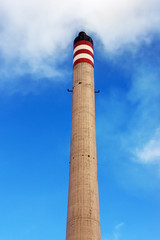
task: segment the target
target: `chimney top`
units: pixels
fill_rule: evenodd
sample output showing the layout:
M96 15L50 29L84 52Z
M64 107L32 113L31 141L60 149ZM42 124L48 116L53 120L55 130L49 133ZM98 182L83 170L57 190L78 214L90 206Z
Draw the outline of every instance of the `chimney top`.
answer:
M91 37L90 37L84 32L83 31L79 32L79 35L75 38L74 43L75 44L78 42L83 40L88 41L93 45L93 41Z

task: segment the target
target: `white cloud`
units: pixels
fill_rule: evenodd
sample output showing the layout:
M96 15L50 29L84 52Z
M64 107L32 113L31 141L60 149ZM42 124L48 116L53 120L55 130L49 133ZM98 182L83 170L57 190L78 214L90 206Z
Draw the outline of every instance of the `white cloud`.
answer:
M120 229L121 231L121 228L124 224L124 222L120 222L122 223L117 224L114 228L113 232L110 234L107 235L109 236L102 239L106 240L120 240L121 236Z
M106 168L109 173L113 174L118 183L126 189L140 195L140 191L143 196L144 191L148 192L153 190L159 188L159 182L160 170L159 166L160 160L159 154L160 150L160 123L159 125L160 115L159 107L160 99L160 83L159 79L160 73L158 67L154 66L154 62L150 64L147 64L148 58L150 58L150 53L143 63L137 60L138 68L134 67L132 79L120 79L120 83L116 78L116 84L114 79L109 80L108 82L114 81L111 88L99 98L97 98L97 115L96 119L97 133L97 141L100 145L99 161L106 164ZM123 86L128 84L130 86L122 92L118 85L120 84ZM160 61L156 61L157 64Z
M120 229L124 224L124 222L120 222L122 223L117 224L115 227L116 230Z
M135 157L135 160L142 163L160 163L160 136L159 119L160 115L159 108L160 94L159 69L157 68L139 68L142 70L137 72L133 79L131 89L128 94L128 99L131 103L137 107L133 111L132 117L129 124L130 126L130 130L131 134L129 138L130 140L130 148Z
M136 149L135 154L138 160L143 163L147 164L152 163L160 163L160 128L158 128L155 133L153 137L148 141L142 149Z
M122 222L118 224L115 226L115 229L113 233L113 240L117 240L120 239L121 236L120 231L121 227L124 225L124 222Z
M59 74L57 67L57 63L63 61L68 54L67 47L71 47L72 41L78 31L85 30L88 34L93 33L102 41L106 50L110 52L114 52L130 44L139 44L142 40L149 41L149 34L152 32L159 32L160 13L160 4L159 0L130 0L132 1L123 0L119 1L115 0L101 0L97 1L71 0L66 1L62 0L48 0L44 1L40 0L0 0L0 51L3 64L2 63L1 75L3 79L12 73L12 75L22 75L26 73L35 74L42 77L46 77L50 78Z

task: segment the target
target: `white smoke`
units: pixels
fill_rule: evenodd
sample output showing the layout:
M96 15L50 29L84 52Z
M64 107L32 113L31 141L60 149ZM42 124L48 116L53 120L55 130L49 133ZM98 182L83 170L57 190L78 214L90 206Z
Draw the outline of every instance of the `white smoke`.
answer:
M97 36L103 44L106 51L113 53L130 45L136 46L143 41L150 41L150 36L155 33L160 33L159 25L160 21L160 0L100 0L96 1L74 0L22 0L0 0L0 51L1 55L0 59L1 65L0 73L4 80L11 73L14 75L22 75L26 73L33 74L43 77L52 77L59 74L57 67L57 63L63 61L68 54L67 47L72 45L72 41L79 31L84 30L89 34L91 33Z

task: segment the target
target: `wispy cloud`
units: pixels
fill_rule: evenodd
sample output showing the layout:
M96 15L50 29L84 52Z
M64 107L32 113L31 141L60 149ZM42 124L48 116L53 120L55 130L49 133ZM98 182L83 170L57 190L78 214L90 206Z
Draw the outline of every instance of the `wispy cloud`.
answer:
M136 159L140 162L145 164L156 163L160 164L160 128L158 128L155 133L153 137L146 143L142 149L136 149L134 153L136 157Z
M6 0L0 2L0 49L1 57L0 61L1 65L1 81L26 74L32 74L35 78L39 79L44 77L57 79L60 73L59 68L59 64L65 60L71 50L72 40L77 32L81 30L86 30L89 34L91 33L101 41L107 52L118 52L127 46L133 45L137 46L143 41L150 42L151 33L159 33L160 12L160 2L157 0L134 0L130 1L124 0L118 1L114 0L86 1L75 1L71 0L67 1L61 0L57 0L53 1L49 0L44 1L40 0L14 0Z
M98 112L97 116L98 142L102 144L100 150L100 154L99 161L105 162L109 171L115 178L119 184L131 191L135 190L135 195L140 193L139 189L143 190L146 192L159 188L159 166L157 169L157 164L159 164L160 135L160 113L159 109L160 97L160 83L159 79L160 73L158 65L160 61L159 57L154 63L154 58L152 58L152 48L146 50L146 55L141 59L137 59L136 66L132 65L133 71L128 73L127 80L123 77L118 80L116 79L112 79L108 81L108 85L110 88L105 96L101 96L100 100L97 100ZM109 81L112 81L111 86ZM118 86L124 86L122 88Z
M117 224L115 227L116 230L120 229L124 224L124 222L120 222L122 223Z
M121 236L120 230L124 224L124 222L122 222L118 224L115 226L115 229L113 233L113 240L119 240Z
M114 228L113 232L110 234L109 233L107 238L102 238L105 240L120 240L121 238L121 229L124 225L124 222L120 222L122 223L117 224Z
M133 144L132 147L133 152L136 157L136 160L142 163L155 163L160 161L160 129L159 124L160 114L159 110L160 94L160 90L159 92L160 86L159 77L160 73L158 68L143 68L137 75L133 80L133 84L131 89L128 95L129 99L134 106L135 103L136 107L134 111L133 110L133 115L130 124L130 132L132 128L133 130L131 136L131 140Z

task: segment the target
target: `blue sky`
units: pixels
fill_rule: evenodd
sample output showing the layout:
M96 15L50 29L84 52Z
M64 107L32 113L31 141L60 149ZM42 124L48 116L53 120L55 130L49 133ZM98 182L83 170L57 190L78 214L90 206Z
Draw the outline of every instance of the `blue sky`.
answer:
M96 94L96 121L97 143L99 190L102 240L159 240L160 232L159 224L160 220L160 113L160 58L159 54L160 50L160 3L156 0L113 1L75 1L52 1L46 0L45 4L41 1L31 1L8 0L0 3L0 128L0 240L38 240L65 239L68 192L71 122L72 94L67 92L67 88L72 88L72 54L73 40L82 29L93 38L95 53L95 88L101 90L101 94Z

